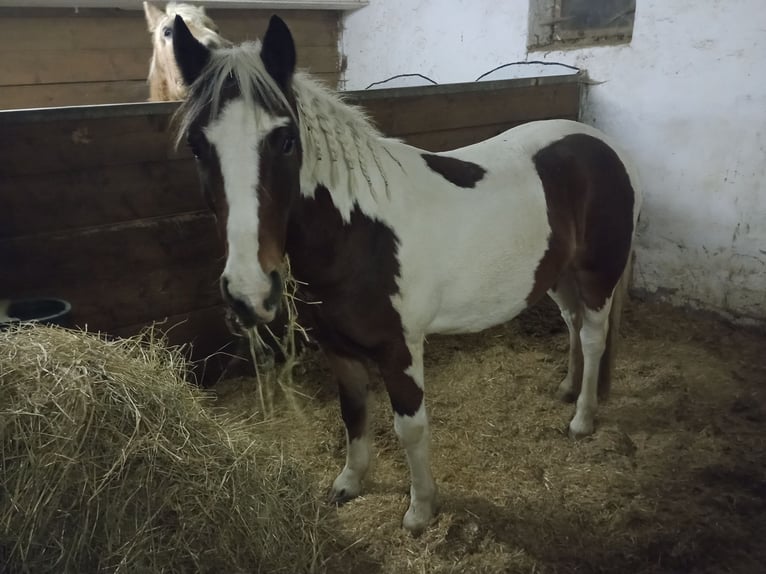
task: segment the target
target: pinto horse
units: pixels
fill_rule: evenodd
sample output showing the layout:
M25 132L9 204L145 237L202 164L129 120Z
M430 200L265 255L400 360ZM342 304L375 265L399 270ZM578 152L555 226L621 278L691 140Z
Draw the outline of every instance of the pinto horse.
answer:
M195 40L180 18L175 18L175 56L190 93L180 109L179 141L185 138L195 155L204 186L226 228L228 250L220 285L224 298L246 325L274 319L283 285L278 269L286 253L300 288L299 316L326 354L339 384L340 407L347 434L347 463L332 485L331 498L338 503L359 495L372 453L367 424L367 360L379 367L393 409L395 431L405 449L411 476L410 503L402 525L416 534L428 525L436 511L436 489L429 463L429 429L424 398L423 347L426 334L474 332L507 321L548 293L559 306L570 332L569 372L560 386L561 395L578 397L569 432L575 438L593 433L599 386L606 388L610 373L610 355L641 202L632 167L599 130L580 123L560 120L531 122L474 145L437 155L381 136L362 114L305 74L295 71L296 52L291 33L283 21L273 16L262 42L211 50Z
M153 51L148 78L150 93L149 101L170 101L183 99L186 94L186 86L176 65L173 53L173 24L175 16L180 16L197 39L208 47L221 47L230 43L219 35L217 26L206 14L204 8L187 4L170 2L163 11L148 1L143 3L148 30L152 37Z

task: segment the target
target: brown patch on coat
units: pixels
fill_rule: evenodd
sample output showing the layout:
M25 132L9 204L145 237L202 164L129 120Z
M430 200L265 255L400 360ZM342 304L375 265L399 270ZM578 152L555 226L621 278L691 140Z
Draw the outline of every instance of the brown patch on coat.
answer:
M487 171L484 168L474 163L461 160L451 157L432 154L424 153L421 154L429 168L443 177L451 183L459 187L466 188L474 188L478 182L482 180Z
M326 351L327 356L331 369L335 375L338 383L341 415L346 427L349 441L362 437L367 431L367 411L368 375L365 365L361 361Z
M554 286L563 273L572 273L581 299L590 309L600 309L611 294L626 267L631 247L633 228L634 191L624 165L615 152L600 139L584 134L574 134L565 137L538 151L533 158L546 198L551 235L548 248L535 273L535 284L527 299L528 304L533 304Z
M296 199L300 184L299 177L302 158L297 125L291 121L287 126L280 127L270 133L261 144L259 167L258 200L258 238L259 244L258 257L261 267L267 275L280 267L284 257L288 218L292 204ZM291 150L287 154L284 147L293 142Z
M286 246L294 276L299 283L299 312L301 324L308 328L321 347L335 354L360 360L369 358L380 367L395 412L404 415L413 415L422 403L423 391L404 371L412 364L412 358L405 343L401 318L392 303L391 296L398 293L397 278L399 274L398 240L393 231L383 223L368 217L357 208L351 212L350 222L346 223L332 201L329 191L323 186L318 186L313 198L301 197L294 206L288 226Z

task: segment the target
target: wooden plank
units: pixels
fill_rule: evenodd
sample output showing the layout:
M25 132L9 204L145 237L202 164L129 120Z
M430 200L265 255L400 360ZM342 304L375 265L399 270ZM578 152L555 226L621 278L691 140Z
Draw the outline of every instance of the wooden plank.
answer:
M14 13L0 12L0 50L36 51L55 50L77 50L151 47L151 41L142 11L126 12L107 10L82 10L75 14L71 11L19 10ZM221 35L236 43L263 38L271 14L278 14L288 23L298 48L313 46L337 46L341 13L334 11L281 10L221 10L211 9L206 12L217 23Z
M340 59L337 46L330 47L308 47L297 50L297 67L308 71L312 73L338 73L340 70Z
M272 14L277 14L286 22L293 36L299 56L303 48L320 46L337 48L340 28L340 13L332 11L278 10L217 10L211 9L206 12L211 16L218 26L222 35L233 42L253 41L262 38L267 28L269 20Z
M165 162L153 162L49 174L45 173L11 177L5 180L4 187L11 192L4 195L3 208L0 212L0 238L39 234L93 226L106 226L133 220L170 216L181 213L206 211L207 207L200 191L196 167L191 159Z
M220 304L221 300L217 285L221 269L216 266L200 264L196 265L173 265L132 275L126 268L124 276L110 279L101 279L85 274L76 281L72 279L59 283L52 281L43 286L32 287L13 293L14 297L57 296L72 303L72 318L77 325L110 333L123 326L137 323L146 324L202 306Z
M401 138L409 144L422 149L434 152L446 151L469 145L495 136L507 130L528 122L524 121L506 122L492 125L430 131L405 135ZM557 118L577 120L576 116L563 117L555 116Z
M396 98L393 102L383 97L379 100L364 100L363 105L383 133L394 135L400 135L427 132L437 125L441 129L453 129L557 117L569 117L578 113L579 105L579 85L575 83L535 86L510 89L501 89L463 93L445 94L438 97L420 96Z
M54 50L38 51L6 50L0 62L0 77L3 85L20 85L77 82L140 80L147 77L152 50L149 44L142 48L118 49L104 48L100 49Z
M147 100L149 95L148 84L144 79L128 81L45 84L22 86L0 86L0 109L17 109L62 106L95 105L121 103L143 102ZM317 73L313 75L320 79L333 89L337 89L340 77L340 71L329 73Z
M37 84L21 86L0 86L0 109L15 109L60 106L93 105L144 101L148 99L149 92L146 79L138 80L98 82Z
M103 49L131 49L151 47L151 41L142 12L137 12L127 15L123 13L110 11L101 11L97 14L84 12L75 14L71 11L38 14L36 10L27 10L14 14L0 15L0 49L4 52L12 50L28 52L58 50L63 51Z
M3 85L17 85L138 80L146 79L152 52L150 47L131 49L72 50L66 51L6 51L0 61L0 78ZM320 47L306 47L298 52L298 65L309 70L323 73L336 72L339 68L339 60L337 47Z
M17 85L138 80L145 80L147 76L152 52L149 46L143 48L86 50L80 49L61 51L57 50L31 51L7 50L0 61L0 78L3 85ZM335 72L340 68L337 46L317 46L298 49L298 65L302 68L321 73Z
M191 157L189 152L184 145L175 151L169 127L170 117L166 115L146 115L138 116L40 122L26 124L0 125L0 177L8 177L21 174L34 174L131 164Z
M142 275L167 267L195 266L201 264L215 266L222 260L223 248L214 219L207 212L163 218L139 220L124 224L48 234L18 237L0 240L0 269L13 269L14 273L5 273L0 288L0 298L18 296L30 289L79 284L86 278L96 284L107 281L125 280L129 283L139 281Z

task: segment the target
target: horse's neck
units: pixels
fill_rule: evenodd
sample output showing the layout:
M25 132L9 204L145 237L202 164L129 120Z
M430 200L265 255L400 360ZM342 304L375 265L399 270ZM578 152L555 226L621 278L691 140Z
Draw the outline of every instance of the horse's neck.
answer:
M344 220L328 190L320 185L311 197L300 196L292 208L287 230L286 250L294 277L301 283L300 291L307 297L321 300L352 288L360 288L359 278L366 278L367 283L376 284L387 279L380 273L391 267L379 268L380 260L388 261L395 250L396 240L392 230L382 222L365 214L355 205L348 220Z
M402 166L396 152L398 142L383 138L372 125L361 110L343 103L339 98L306 76L296 74L295 87L303 147L303 163L301 173L301 188L304 196L313 196L317 186L324 186L329 192L336 207L341 213L344 220L348 220L355 205L366 205L374 210L377 202L388 197L396 183L392 180L401 175Z

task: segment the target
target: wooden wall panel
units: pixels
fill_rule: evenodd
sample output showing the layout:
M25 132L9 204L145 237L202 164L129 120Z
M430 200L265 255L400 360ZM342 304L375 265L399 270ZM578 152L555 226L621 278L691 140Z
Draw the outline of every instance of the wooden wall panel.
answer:
M0 299L42 295L60 296L72 302L75 323L119 335L134 334L151 321L163 321L173 343L193 343L197 358L228 348L232 341L224 322L216 280L223 266L223 243L213 218L202 199L194 165L186 149L174 151L168 127L177 104L143 104L0 112ZM384 133L433 151L468 145L526 121L557 117L577 119L581 85L576 77L569 77L346 93L346 99L364 107ZM210 373L219 372L221 361L211 363Z
M149 96L146 81L152 49L142 10L84 9L76 13L72 10L21 8L0 8L0 109L82 105L144 101ZM317 74L333 86L337 85L340 73L338 46L340 12L312 10L269 11L265 10L219 10L207 11L218 25L222 35L237 43L262 37L272 12L279 13L291 28L297 45L298 65Z
M41 234L80 228L111 225L148 218L165 217L188 212L198 212L207 209L199 189L199 180L192 160L142 162L119 166L93 166L89 168L50 173L36 173L4 178L3 185L10 192L4 195L3 208L0 212L0 238Z
M368 114L383 133L404 139L413 145L434 151L442 151L467 145L493 136L524 122L555 118L577 119L579 114L579 102L580 86L579 82L549 81L545 77L504 82L457 84L419 88L349 92L345 100L364 107Z

